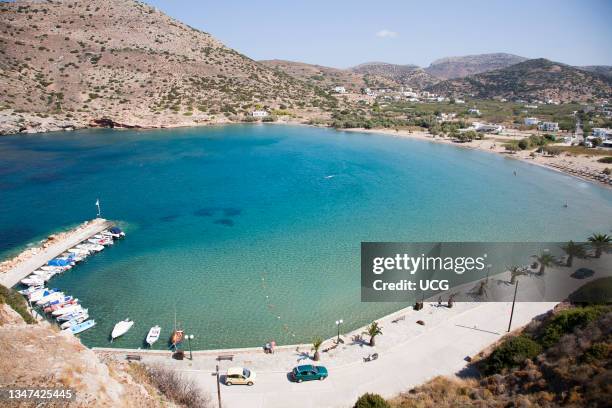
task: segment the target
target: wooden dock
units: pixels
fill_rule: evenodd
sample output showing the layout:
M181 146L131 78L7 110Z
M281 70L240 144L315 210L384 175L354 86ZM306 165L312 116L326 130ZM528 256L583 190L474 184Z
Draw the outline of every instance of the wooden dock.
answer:
M97 218L87 223L86 227L78 228L68 232L61 238L36 254L22 261L4 273L0 273L0 284L9 287L15 286L21 280L45 264L52 259L62 254L62 253L104 230L114 226L110 221L101 218Z

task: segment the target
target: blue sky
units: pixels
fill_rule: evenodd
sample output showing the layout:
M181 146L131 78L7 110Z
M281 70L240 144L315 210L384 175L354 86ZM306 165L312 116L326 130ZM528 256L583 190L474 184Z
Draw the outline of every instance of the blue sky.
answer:
M376 1L346 0L273 0L251 1L223 0L146 0L173 17L213 35L227 45L254 59L269 59L278 58L344 68L368 61L379 61L426 66L435 59L450 56L495 52L507 52L531 58L542 57L574 65L612 65L612 1L604 0L550 0L462 1L380 0Z

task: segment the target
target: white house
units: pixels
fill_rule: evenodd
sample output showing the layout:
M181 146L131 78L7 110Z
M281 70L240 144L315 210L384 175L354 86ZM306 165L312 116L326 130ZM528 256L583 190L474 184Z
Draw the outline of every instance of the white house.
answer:
M338 86L334 87L333 91L336 93L344 94L347 93L345 87L341 86Z
M612 129L608 128L593 128L592 131L592 136L597 137L599 137L603 139L612 138Z
M252 116L257 118L261 118L269 116L269 114L267 111L263 110L256 110L252 112Z
M483 123L477 122L473 122L472 126L474 130L478 132L499 134L504 128L502 125L494 124Z
M468 114L478 115L478 116L482 113L477 109L473 108L469 108L471 109L468 109Z
M543 122L538 126L539 130L543 131L554 132L559 131L559 126L557 122Z
M465 101L461 99L455 99L455 103L458 104L465 104Z
M538 125L540 121L537 118L533 117L528 117L524 119L524 124L527 126L531 126Z

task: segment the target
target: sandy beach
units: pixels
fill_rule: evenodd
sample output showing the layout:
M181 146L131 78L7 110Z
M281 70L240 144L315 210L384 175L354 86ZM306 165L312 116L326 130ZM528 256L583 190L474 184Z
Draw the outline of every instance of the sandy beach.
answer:
M426 132L389 129L369 129L359 128L357 129L344 129L342 131L390 135L396 137L416 139L436 143L446 144L461 148L472 149L498 154L510 159L520 160L530 164L539 165L559 172L604 186L612 188L610 181L606 182L596 178L594 175L601 175L603 170L611 167L610 164L600 163L596 160L603 156L588 156L563 153L557 156L548 156L538 153L531 157L532 151L528 150L510 153L504 148L504 143L514 140L519 140L530 134L502 135L487 135L485 139L462 143L457 143L448 138L434 137Z

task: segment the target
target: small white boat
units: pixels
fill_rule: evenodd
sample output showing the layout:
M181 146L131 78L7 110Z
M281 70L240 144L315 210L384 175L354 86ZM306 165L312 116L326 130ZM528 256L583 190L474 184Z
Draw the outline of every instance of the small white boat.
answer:
M68 328L63 331L68 332L69 332L73 334L77 334L82 332L96 325L95 320L89 320L82 323L77 324Z
M81 308L71 313L70 313L57 317L57 321L59 322L63 322L68 321L79 316L83 314L87 314L88 313L88 309L83 309L81 306Z
M51 289L44 288L33 292L29 295L28 296L28 300L31 302L35 302L39 300L43 297L54 292L59 291L55 288Z
M43 297L37 301L36 302L37 305L41 305L52 301L61 299L65 296L63 292L53 292Z
M156 325L150 329L146 338L146 342L151 346L156 342L157 342L160 336L161 330L160 326Z
M32 295L38 291L43 290L48 290L42 285L38 285L40 286L33 286L26 288L28 289L20 290L19 293L21 294L28 297L28 298Z
M89 317L88 313L81 313L73 318L60 324L60 328L62 329L66 329L83 322L89 318Z
M99 239L91 238L87 240L90 243L96 245L102 245L106 246L109 245L113 245L113 240L109 238L105 239Z
M133 326L134 322L130 320L129 321L129 318L116 324L113 329L111 335L111 342L116 338L121 336L123 335Z
M78 248L89 250L95 252L99 252L103 250L104 248L104 246L96 244L88 243L83 243L76 246Z
M30 277L25 278L19 281L25 285L30 286L37 286L45 283L45 281L49 279L47 278L45 279L44 277L36 275L30 275Z
M76 248L73 248L69 249L69 252L72 253L82 256L86 256L90 254L91 252L91 251L84 249L74 247Z
M72 313L78 310L82 310L82 309L81 305L77 304L71 304L66 306L52 312L52 315L56 317Z
M46 265L41 267L38 269L45 271L59 273L63 272L71 268L71 265L61 266L52 266Z

